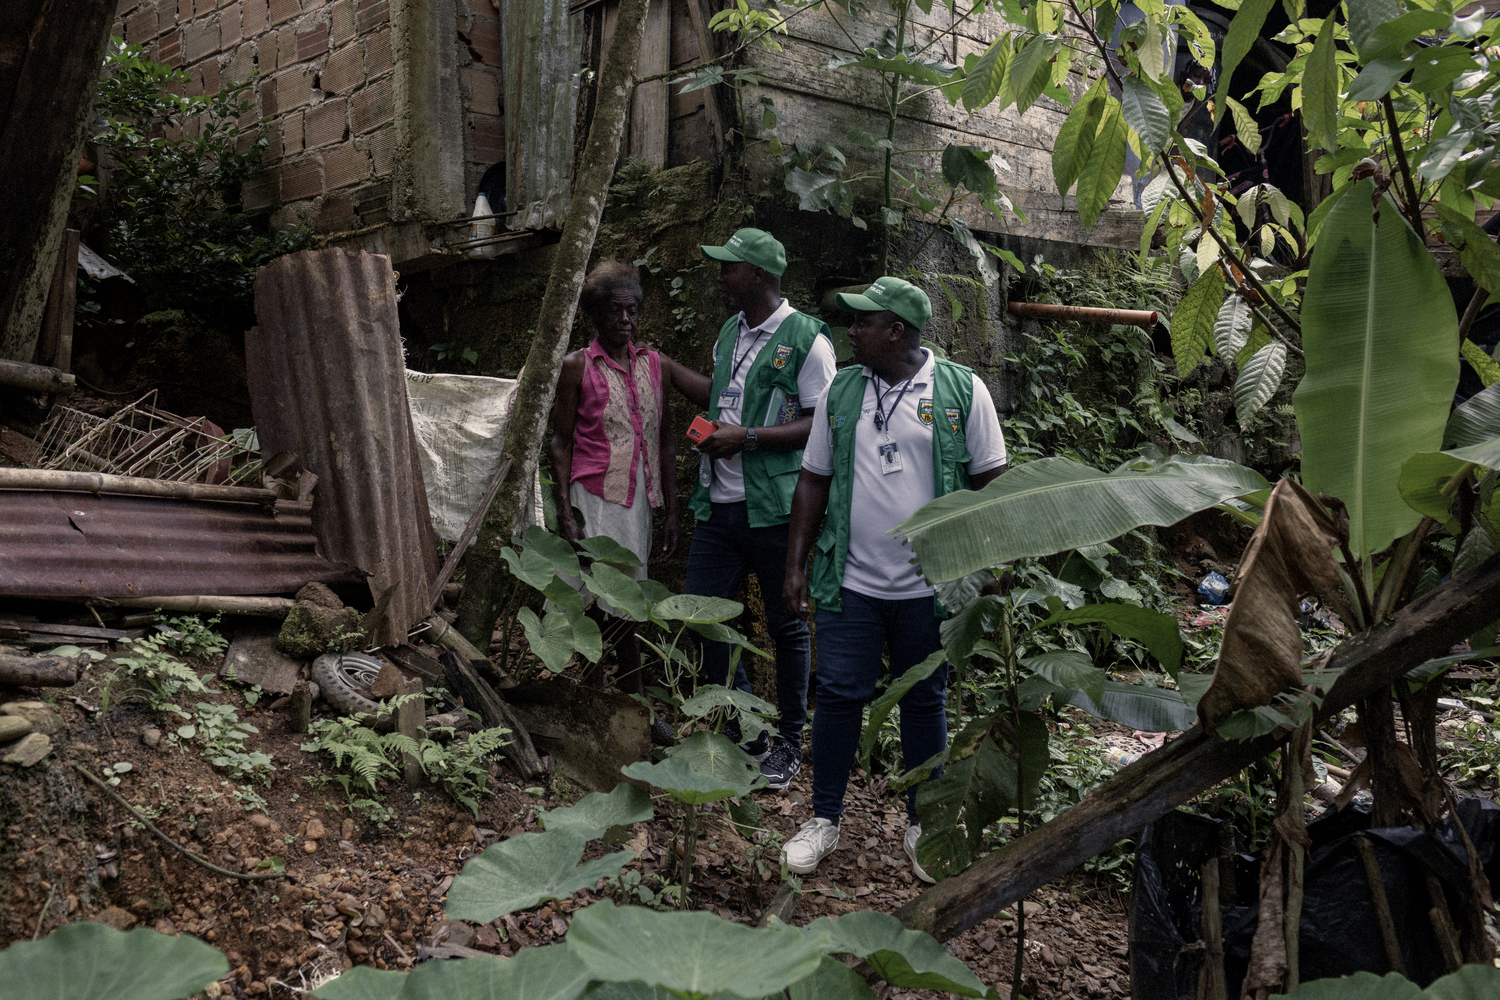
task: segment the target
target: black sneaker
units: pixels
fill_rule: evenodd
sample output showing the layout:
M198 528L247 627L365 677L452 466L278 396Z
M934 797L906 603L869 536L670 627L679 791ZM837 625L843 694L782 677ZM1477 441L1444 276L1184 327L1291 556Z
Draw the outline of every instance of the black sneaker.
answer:
M755 761L760 762L765 760L771 748L768 733L762 732L757 738L749 742L741 744L741 749Z
M675 742L675 733L673 727L658 716L653 719L650 725L650 734L653 745L660 747L672 746Z
M782 790L788 787L801 770L802 753L800 747L782 739L777 739L761 766L761 775L769 781L767 787L772 790Z

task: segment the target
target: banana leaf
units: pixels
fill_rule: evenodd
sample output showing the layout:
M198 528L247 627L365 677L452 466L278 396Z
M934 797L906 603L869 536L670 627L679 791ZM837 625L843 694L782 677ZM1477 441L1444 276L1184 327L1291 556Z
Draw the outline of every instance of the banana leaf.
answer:
M1063 458L1045 458L1015 467L979 491L960 491L937 499L921 508L894 531L907 536L928 581L938 583L1026 557L1038 557L1114 539L1141 525L1167 526L1233 497L1268 488L1265 479L1247 467L1204 456L1176 456L1157 463L1137 463L1110 474Z
M1302 315L1306 373L1293 398L1303 445L1302 477L1310 494L1325 493L1345 501L1349 516L1350 548L1356 556L1371 556L1416 526L1421 516L1403 500L1399 487L1401 465L1416 453L1439 451L1459 373L1457 319L1451 294L1434 259L1391 199L1382 197L1378 217L1372 206L1373 183L1367 179L1351 186L1327 216L1309 274Z

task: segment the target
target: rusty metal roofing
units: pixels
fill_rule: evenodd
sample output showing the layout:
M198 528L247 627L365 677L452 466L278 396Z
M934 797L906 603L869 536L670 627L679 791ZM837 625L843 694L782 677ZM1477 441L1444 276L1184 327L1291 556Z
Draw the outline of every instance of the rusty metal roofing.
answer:
M583 42L582 19L569 16L568 0L529 0L506 3L502 8L504 51L504 105L507 121L517 127L507 127L506 154L508 208L519 211L509 222L510 229L561 229L567 214L571 193L575 122L579 88L579 63Z
M351 566L334 564L316 555L310 503L277 502L273 512L262 505L41 490L0 490L0 595L119 598L173 595L251 595L291 593L310 581L332 583L363 578Z
M254 286L258 327L246 336L249 388L263 458L291 451L318 477L311 516L321 556L356 566L370 574L369 585L377 606L389 592L385 613L374 629L374 642L390 645L404 641L408 628L428 616L427 588L438 571L436 549L408 406L393 274L388 256L331 248L286 255L259 269Z

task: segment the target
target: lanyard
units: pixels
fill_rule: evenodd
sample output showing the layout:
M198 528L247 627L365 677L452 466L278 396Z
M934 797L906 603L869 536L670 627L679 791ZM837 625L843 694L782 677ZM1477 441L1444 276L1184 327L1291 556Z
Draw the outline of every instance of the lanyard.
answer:
M885 430L888 439L890 434L886 427L899 406L904 394L911 385L915 376L914 372L901 386L900 391L888 412L883 412L883 402L886 395L896 387L888 385L885 391L881 391L878 387L879 379L876 375L877 406L873 421L877 430Z
M761 337L768 331L761 329L756 331L755 336L740 357L735 363L726 386L732 385L741 366L760 341ZM739 337L737 335L736 348L739 342Z

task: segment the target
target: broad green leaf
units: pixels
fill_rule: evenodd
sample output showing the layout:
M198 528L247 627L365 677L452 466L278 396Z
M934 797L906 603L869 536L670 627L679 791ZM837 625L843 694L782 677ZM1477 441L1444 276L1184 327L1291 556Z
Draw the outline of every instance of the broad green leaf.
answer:
M1056 690L1064 692L1080 691L1096 702L1103 697L1103 686L1107 676L1105 671L1094 666L1091 658L1086 653L1075 650L1056 650L1021 659L1020 663L1044 679Z
M998 280L999 273L997 267L987 252L986 245L980 243L966 224L955 215L947 220L949 228L957 242L964 246L973 258L985 284L990 284Z
M754 778L732 779L710 775L694 768L683 757L675 756L656 763L636 762L621 769L624 776L646 782L667 792L675 799L686 804L698 805L731 797L745 795L764 784L757 770Z
M1240 295L1228 295L1220 307L1213 325L1213 340L1215 353L1222 359L1229 360L1235 358L1248 340L1254 319L1250 303Z
M1289 994L1274 994L1272 1000L1421 1000L1432 995L1397 973L1391 972L1382 977L1366 971L1358 971L1347 977L1323 979L1302 983Z
M989 151L970 145L949 143L944 149L941 158L941 168L944 181L951 187L963 187L969 191L982 195L994 195L998 189L993 167L989 163Z
M1047 726L1032 712L1020 715L1020 748L1006 740L995 720L977 719L954 737L942 775L918 785L917 806L925 830L917 845L918 859L928 872L941 879L966 868L983 842L983 830L1017 805L1023 791L1028 807L1034 803L1036 788L1049 763ZM1000 709L1008 718L1010 709Z
M1054 141L1052 156L1052 172L1060 196L1065 196L1088 162L1103 113L1108 92L1102 75L1069 112Z
M837 176L817 171L810 171L797 166L788 171L784 185L786 190L799 196L799 209L810 211L835 210L847 203L852 204L852 194L848 185Z
M1476 394L1455 409L1449 418L1444 435L1444 447L1465 447L1477 444L1500 435L1500 385L1493 385Z
M1441 487L1466 465L1465 461L1440 453L1419 453L1402 464L1399 482L1400 493L1407 504L1420 514L1443 524L1451 534L1458 535L1458 519L1449 511L1455 498L1441 494Z
M668 758L681 760L697 772L729 784L754 786L761 776L758 763L730 739L718 733L699 732L664 751ZM756 699L762 706L767 703Z
M1274 5L1275 0L1244 0L1231 22L1220 50L1219 86L1214 96L1214 124L1218 124L1225 109L1230 80L1239 64L1255 43L1259 36L1267 14Z
M1478 68L1478 64L1471 53L1459 46L1431 46L1420 50L1411 57L1413 66L1411 74L1410 85L1418 91L1429 92L1441 91L1463 74Z
M179 1000L199 992L229 972L229 964L223 955L212 947L189 936L168 936L145 928L122 932L97 922L83 921L64 925L40 941L20 941L0 952L0 993L28 1000Z
M1500 435L1489 440L1465 447L1444 450L1443 454L1490 469L1500 468Z
M637 786L621 782L609 793L591 792L572 806L560 807L543 813L540 818L546 832L570 832L586 841L602 837L611 826L625 826L650 820L654 813L649 796Z
M685 623L688 629L711 641L721 642L742 648L746 652L769 659L771 655L750 643L744 635L722 622L699 623L690 621Z
M1419 36L1446 28L1450 20L1450 15L1430 10L1412 10L1399 16L1382 20L1369 30L1359 48L1360 58L1365 64L1379 59L1400 55L1408 43Z
M520 949L513 958L484 957L424 962L408 973L380 972L365 966L357 967L315 991L316 1000L514 1000L572 1000L585 996L591 977L581 961L563 944Z
M589 573L583 576L583 581L588 590L601 598L607 607L622 612L637 621L647 621L650 616L650 608L642 590L641 584L614 567L604 563L595 563L590 568Z
M997 95L996 105L992 110L997 113L1005 110L1010 104L1015 103L1019 112L1023 113L1035 100L1050 78L1050 60L1060 46L1060 38L1037 35L1025 43L1010 61L1009 66Z
M1226 99L1234 120L1237 138L1251 156L1259 155L1262 142L1259 126L1249 111L1241 104L1231 98Z
M513 575L535 589L544 591L556 578L556 569L552 562L545 557L542 552L529 546L520 553L508 546L501 549L501 555Z
M940 624L940 637L948 659L952 662L959 663L966 661L971 654L975 643L989 633L1000 627L1004 613L1004 600L996 595L976 596L956 610L944 602L951 615Z
M1106 681L1103 697L1097 702L1078 691L1068 693L1067 699L1070 703L1097 717L1146 732L1160 732L1183 731L1192 728L1196 717L1195 711L1186 705L1179 691Z
M1487 388L1500 381L1500 365L1488 354L1471 340L1465 338L1460 348L1463 358L1469 362L1479 376L1483 386Z
M1234 710L1217 727L1217 735L1226 740L1245 741L1270 733L1280 726L1293 724L1291 719L1270 706L1260 706L1255 708Z
M1438 450L1458 376L1457 319L1451 295L1434 259L1387 196L1377 225L1371 207L1372 181L1353 183L1327 218L1310 270L1301 313L1306 372L1293 398L1303 443L1303 478L1309 493L1325 493L1343 500L1350 514L1350 548L1356 556L1372 555L1415 526L1420 517L1400 498L1400 465L1414 454Z
M1235 389L1236 413L1243 427L1251 416L1268 402L1280 386L1286 363L1286 348L1281 342L1272 342L1254 354L1243 367L1236 380Z
M582 961L592 978L606 982L635 982L667 988L679 996L698 1000L722 993L755 997L776 993L816 972L821 960L820 940L795 928L753 928L721 919L709 912L664 913L640 907L617 907L606 899L576 913L567 937L567 947Z
M1087 595L1082 587L1048 576L1032 587L1013 591L1009 598L1017 609L1031 605L1043 605L1050 611L1064 607L1071 608L1078 608L1088 603Z
M1141 525L1166 526L1236 496L1268 488L1265 479L1251 469L1205 456L1176 456L1162 462L1109 474L1057 456L1020 464L979 491L961 491L933 500L900 525L898 530L908 538L928 581L939 583L1021 558L1042 556L1112 540Z
M622 568L639 568L643 563L635 553L608 536L593 536L579 541L579 547L596 560L606 562Z
M743 605L733 600L699 595L677 594L657 603L653 609L653 616L661 620L690 622L703 624L727 621L740 615L744 609Z
M1340 74L1336 61L1335 28L1336 16L1330 13L1324 21L1305 65L1302 82L1302 111L1310 145L1332 152L1338 149Z
M1183 659L1183 643L1176 616L1129 604L1098 604L1054 613L1037 627L1060 623L1103 623L1115 633L1138 642L1160 662L1168 673L1176 678Z
M1166 147L1171 135L1171 121L1167 110L1161 99L1146 81L1131 75L1125 79L1121 100L1123 116L1126 122L1137 134L1146 148L1153 152L1160 152Z
M1001 35L984 53L968 72L961 94L965 110L973 111L990 103L999 93L1003 84L1012 54L1010 35Z
M686 700L682 707L683 712L690 717L702 717L719 708L730 708L738 710L742 736L748 740L753 740L763 732L774 732L775 728L763 720L779 716L777 707L752 694L721 685L704 684L699 686L692 697Z
M522 607L517 613L517 618L522 624L529 647L552 673L560 673L565 669L574 652L573 628L565 612L550 611L541 619L529 608Z
M552 602L565 610L585 611L584 596L577 590L575 585L554 574L546 586L542 589L542 593Z
M841 962L825 955L813 974L791 985L787 991L790 1000L877 1000L877 995L858 973Z
M1224 281L1222 269L1216 265L1203 272L1182 297L1172 317L1170 328L1174 356L1180 376L1185 377L1195 369L1206 353L1210 337L1224 297Z
M1356 101L1375 101L1384 97L1411 68L1411 59L1387 57L1368 62L1351 84L1346 95L1348 99Z
M1081 220L1085 226L1092 227L1120 182L1128 148L1128 128L1123 117L1120 102L1112 96L1106 95L1097 131L1090 149L1088 158L1078 175L1076 205Z
M1477 566L1491 556L1496 550L1495 543L1484 526L1476 522L1470 529L1459 546L1452 567L1452 575L1457 576ZM1485 641L1492 641L1493 636L1489 636Z
M1351 40L1356 48L1362 52L1371 34L1382 24L1396 19L1401 13L1397 0L1348 0L1348 28ZM1365 61L1369 62L1369 56L1365 52Z
M885 692L871 703L867 722L860 741L859 758L867 764L879 732L892 710L916 683L928 678L946 662L945 650L937 650L920 663L909 668L891 683Z
M1425 996L1430 1000L1487 1000L1500 993L1500 970L1492 965L1468 964L1454 972L1439 979L1426 989ZM1378 1000L1366 993L1360 1000Z
M1467 218L1458 218L1445 211L1442 215L1442 226L1444 237L1458 251L1464 267L1480 286L1491 290L1500 289L1500 246L1482 229ZM1454 164L1468 142L1467 133L1461 133L1461 140L1454 157ZM1427 175L1425 160L1422 174ZM1452 169L1450 164L1443 174Z
M548 561L558 572L576 576L582 571L576 553L568 541L537 526L532 526L527 529L524 537L527 550L536 552Z
M892 986L903 989L939 990L965 997L986 997L990 992L965 964L947 953L939 942L929 934L905 928L899 919L889 914L866 910L845 914L834 922L826 917L812 923L827 923L830 942L828 949L833 954L850 954L865 960L882 980ZM822 929L809 926L808 934L822 933Z
M628 851L615 853L580 865L586 841L579 834L563 830L538 833L520 833L493 845L469 861L454 880L448 892L446 910L448 918L486 923L503 915L529 908L545 900L568 898L580 890L593 887L601 878L613 878L636 854Z
M597 663L603 655L603 637L599 624L587 615L583 609L569 605L564 607L564 615L571 630L571 641L576 651L591 662Z

